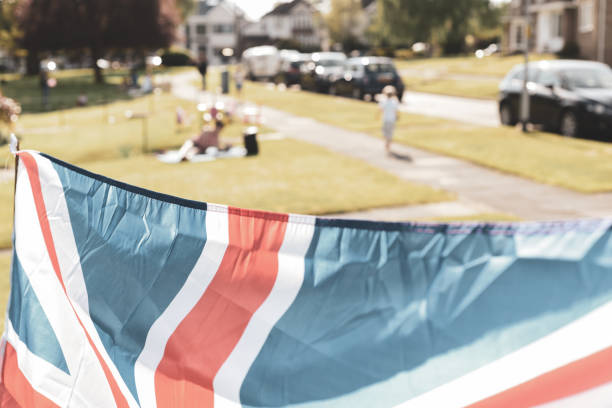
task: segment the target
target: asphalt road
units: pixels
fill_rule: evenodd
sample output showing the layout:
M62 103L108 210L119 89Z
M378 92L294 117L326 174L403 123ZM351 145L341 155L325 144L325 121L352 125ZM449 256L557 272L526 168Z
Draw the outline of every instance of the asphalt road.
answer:
M436 117L453 120L476 125L495 127L500 126L497 103L496 101L457 97L415 92L405 92L402 105L400 109L405 112Z

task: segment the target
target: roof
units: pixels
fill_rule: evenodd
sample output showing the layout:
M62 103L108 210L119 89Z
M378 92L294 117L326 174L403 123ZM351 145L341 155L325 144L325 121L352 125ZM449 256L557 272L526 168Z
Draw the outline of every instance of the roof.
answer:
M310 4L302 0L295 0L279 4L272 10L264 15L263 17L271 16L276 15L286 15L290 13L293 8L299 4L303 3L310 7Z
M222 6L235 15L240 17L244 16L244 12L237 5L232 2L228 2L224 0L197 0L196 3L196 7L194 11L193 15L201 16L205 16L212 10L218 6Z
M200 1L198 1L196 5L195 14L198 15L205 15L211 10L218 5L218 2Z

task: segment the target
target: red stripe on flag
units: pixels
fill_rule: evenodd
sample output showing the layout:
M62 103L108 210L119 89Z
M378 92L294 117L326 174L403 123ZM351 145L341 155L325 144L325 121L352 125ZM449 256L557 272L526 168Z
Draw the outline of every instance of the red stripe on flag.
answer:
M47 216L47 212L42 192L37 163L33 156L25 151L18 154L23 162L28 174L36 207L39 222L50 259L56 275L67 298L69 299L61 273L49 222ZM95 345L73 306L71 301L69 300L72 309L87 338L87 339L103 369L118 408L128 408L127 400L120 390L110 370Z
M5 351L4 364L2 371L2 383L0 383L0 408L25 408L34 407L38 408L57 407L57 405L35 390L21 371L18 366L18 360L16 350L7 342Z
M539 405L563 399L592 389L612 381L612 348L609 348L549 372L494 396L472 405L473 408L502 407L525 407Z
M246 328L252 316L269 295L274 285L278 271L278 253L284 238L288 216L267 214L263 217L247 211L230 208L228 212L229 244L216 274L197 304L179 325L168 341L164 354L155 374L156 401L159 407L173 406L190 407L212 407L214 403L213 381L216 375L235 347Z

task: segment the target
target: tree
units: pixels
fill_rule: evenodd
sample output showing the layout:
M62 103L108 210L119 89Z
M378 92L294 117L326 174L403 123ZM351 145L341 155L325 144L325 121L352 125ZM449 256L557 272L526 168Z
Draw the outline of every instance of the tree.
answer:
M7 50L14 51L17 47L15 39L19 38L20 34L14 20L14 15L17 4L17 0L0 0L0 46Z
M447 53L460 52L464 46L465 37L473 27L474 22L485 16L492 6L488 0L378 0L379 13L376 32L379 40L385 39L392 45L400 45L420 41L439 44Z
M192 0L176 0L176 4L181 21L185 21L188 16L192 13L195 8L196 1Z
M330 10L325 19L326 24L329 31L330 37L334 43L341 44L345 51L350 51L362 47L360 35L368 28L363 26L368 23L361 5L361 0L331 0L331 5Z
M178 14L174 0L22 0L17 7L16 16L19 27L23 33L19 43L33 55L43 51L76 50L89 50L97 84L103 82L102 73L96 62L112 49L124 49L133 48L137 49L165 47L169 45L174 37Z

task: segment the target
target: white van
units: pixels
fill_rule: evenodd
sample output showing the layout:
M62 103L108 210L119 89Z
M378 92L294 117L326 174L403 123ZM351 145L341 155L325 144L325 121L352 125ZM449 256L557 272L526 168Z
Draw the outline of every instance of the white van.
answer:
M247 77L254 80L263 79L272 79L279 73L281 62L281 58L279 50L273 46L257 46L245 50L242 55L242 61Z

